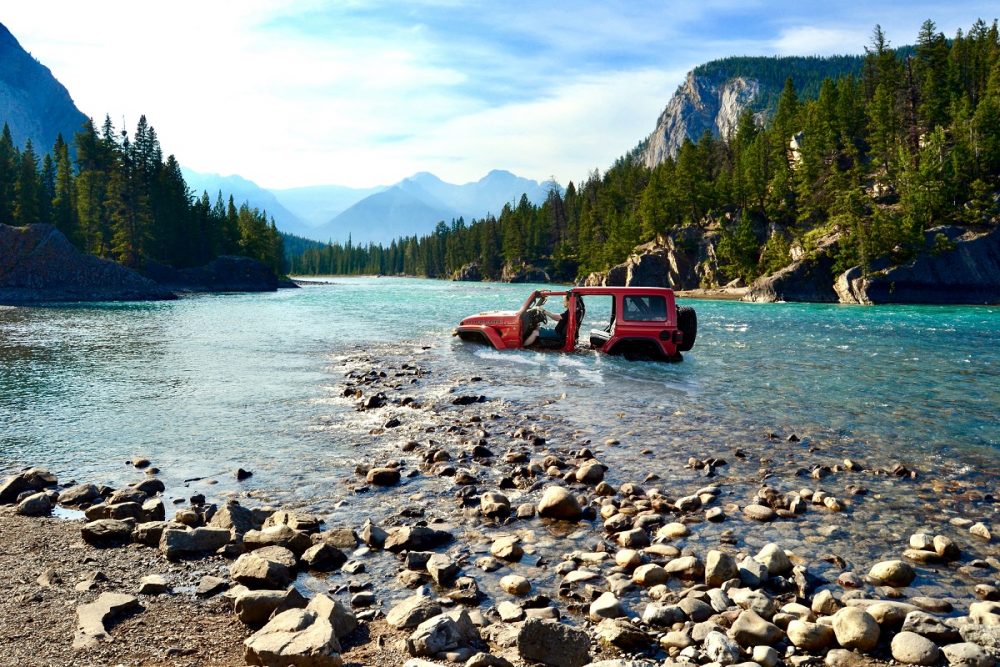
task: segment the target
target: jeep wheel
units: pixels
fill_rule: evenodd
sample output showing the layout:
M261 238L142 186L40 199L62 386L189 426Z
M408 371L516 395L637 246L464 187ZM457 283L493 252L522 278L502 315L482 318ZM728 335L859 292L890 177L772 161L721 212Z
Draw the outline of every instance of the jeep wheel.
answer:
M683 340L676 348L682 352L691 350L695 342L697 331L697 319L695 310L690 307L679 307L677 310L677 323L678 329L683 333Z

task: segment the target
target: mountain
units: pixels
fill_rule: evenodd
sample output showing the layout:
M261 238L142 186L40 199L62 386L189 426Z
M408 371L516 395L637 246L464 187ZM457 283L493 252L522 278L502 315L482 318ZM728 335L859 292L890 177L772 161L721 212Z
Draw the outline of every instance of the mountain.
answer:
M66 88L52 75L51 71L26 52L4 25L0 24L0 127L4 122L9 125L14 142L21 149L29 138L37 154L41 155L50 152L59 134L72 146L72 139L87 118L75 105Z
M332 219L326 224L313 230L308 236L344 242L350 236L355 243L372 241L385 243L401 236L429 234L440 220L447 223L462 216L467 222L490 214L499 215L505 204L515 204L524 193L533 204L542 204L551 189L562 189L553 181L539 182L517 176L505 170L493 170L480 180L460 185L448 183L428 172L421 172L405 179L393 186L363 199Z
M211 173L201 173L182 167L182 175L196 197L200 197L203 192L207 192L213 205L220 190L226 203L231 193L237 207L246 202L252 207L259 208L273 218L280 231L301 236L309 236L310 226L283 205L272 192L259 186L255 183L238 175L224 176Z
M449 222L460 215L457 211L425 192L404 182L367 197L338 215L327 224L311 230L308 237L344 243L350 237L355 245L371 242L386 244L401 236L428 235L439 221Z
M367 188L353 188L335 185L324 185L270 190L284 206L310 227L317 227L326 223L364 198L385 190L387 186L378 186Z
M773 113L786 79L791 76L800 100L816 98L822 79L860 73L863 61L862 56L835 56L831 57L736 57L708 62L689 72L659 117L656 128L645 141L642 156L644 163L651 168L669 157L675 157L686 138L696 142L706 130L718 137L725 137L735 130L740 115L749 108L757 115L759 123Z

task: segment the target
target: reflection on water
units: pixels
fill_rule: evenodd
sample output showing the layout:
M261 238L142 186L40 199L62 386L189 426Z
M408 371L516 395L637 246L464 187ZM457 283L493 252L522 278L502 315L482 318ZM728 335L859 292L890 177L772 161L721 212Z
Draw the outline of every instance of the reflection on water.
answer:
M123 462L138 452L155 460L169 484L244 467L264 471L250 485L299 485L324 493L344 475L344 463L358 455L354 436L336 426L351 413L351 405L337 397L343 355L406 341L424 342L429 366L446 378L484 377L483 394L525 405L551 401L546 410L598 438L632 432L634 440L653 443L722 443L735 446L770 429L924 458L960 460L974 467L995 458L1000 439L995 414L1000 398L1000 309L929 307L868 308L820 305L695 302L700 324L697 345L681 364L629 362L584 351L572 355L532 352L499 352L461 343L449 333L461 317L481 310L518 308L531 287L388 279L338 279L338 284L259 295L208 295L161 303L0 309L0 472L31 464L47 465L64 477L116 483L130 474ZM584 327L598 327L607 314L594 299ZM636 469L644 463L633 453Z

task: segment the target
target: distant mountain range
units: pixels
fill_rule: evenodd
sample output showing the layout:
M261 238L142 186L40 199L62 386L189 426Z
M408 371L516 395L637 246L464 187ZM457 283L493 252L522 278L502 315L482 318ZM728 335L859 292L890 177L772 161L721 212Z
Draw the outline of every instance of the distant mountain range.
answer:
M539 182L517 176L507 171L494 170L478 181L461 185L448 183L428 172L421 172L394 185L368 188L351 188L335 185L269 190L239 176L224 176L200 173L183 169L185 180L197 195L206 190L212 201L220 190L225 198L231 192L236 202L248 201L250 205L266 210L281 231L316 240L345 242L349 238L355 243L386 243L403 236L428 234L441 221L448 223L461 217L468 221L491 214L498 215L506 203L516 204L523 193L534 204L543 202L552 188L561 186L551 182Z
M43 155L50 152L59 134L72 145L72 138L81 128L86 119L85 115L76 107L67 90L52 74L50 70L25 51L4 25L0 23L0 127L7 122L15 144L22 149L29 138L37 155Z

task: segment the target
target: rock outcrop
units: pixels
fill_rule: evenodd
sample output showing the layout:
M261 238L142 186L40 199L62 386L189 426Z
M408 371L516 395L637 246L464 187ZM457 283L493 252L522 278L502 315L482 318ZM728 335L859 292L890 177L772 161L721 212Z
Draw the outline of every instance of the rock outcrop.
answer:
M859 266L852 268L837 277L835 289L841 303L877 304L892 303L956 304L1000 304L1000 226L984 231L976 231L959 227L950 226L933 228L925 232L925 250L915 259L900 266L890 266L888 261L875 265L866 276Z
M461 267L451 278L454 281L460 281L477 282L483 280L483 276L478 263L476 262L472 262Z
M835 251L840 238L839 233L822 238L815 251L806 254L791 264L770 275L759 278L751 285L747 294L742 300L753 302L838 302L838 296L833 287L833 269L835 261Z
M39 302L164 300L177 298L171 291L121 265L79 252L61 232L52 225L33 225L26 227L16 227L0 224L0 304L13 304Z
M220 256L203 266L194 268L178 269L165 265L149 263L145 269L145 275L168 289L184 292L252 292L275 291L278 287L278 279L270 268L261 262L247 257L237 256Z
M550 282L550 278L545 271L529 264L523 263L508 262L503 266L501 274L500 282L515 283L546 283Z
M593 273L583 283L589 286L624 286L665 287L684 290L697 288L704 285L714 285L717 281L717 261L715 253L717 234L714 230L703 230L692 226L683 228L670 235L658 236L654 241L638 246L624 263L614 266L605 273Z

